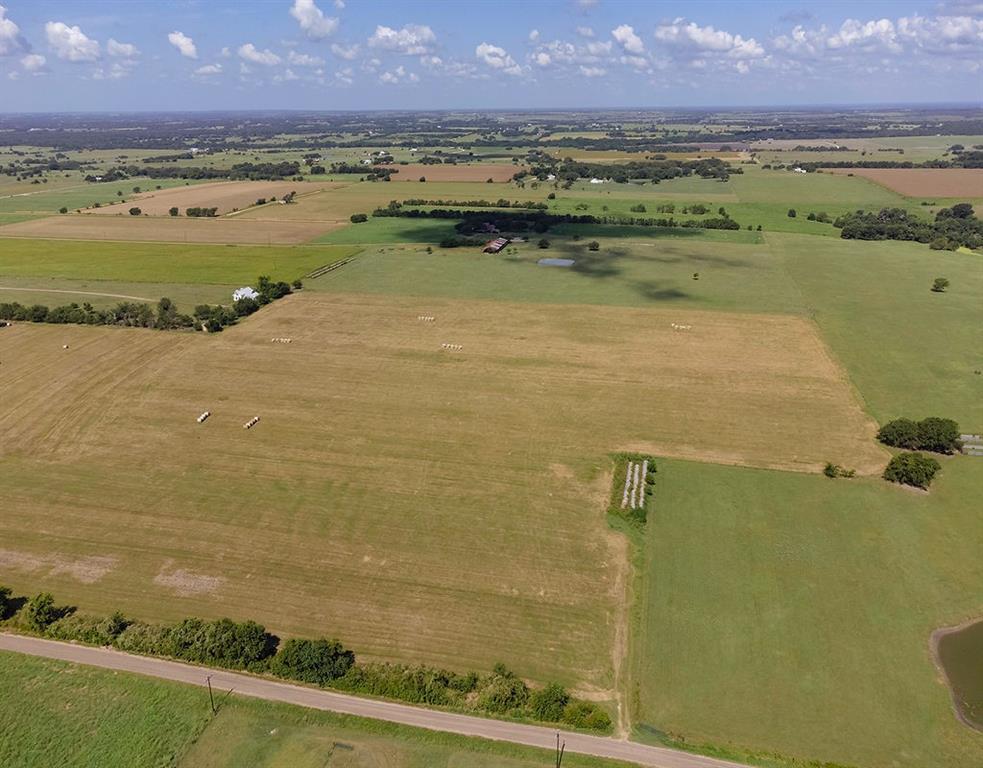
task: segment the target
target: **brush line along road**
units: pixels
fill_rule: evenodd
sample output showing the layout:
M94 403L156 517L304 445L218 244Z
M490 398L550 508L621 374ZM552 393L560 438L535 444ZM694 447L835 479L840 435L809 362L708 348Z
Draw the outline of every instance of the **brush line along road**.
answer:
M488 719L336 693L223 670L207 668L161 659L129 654L106 648L96 648L30 637L0 633L0 650L15 652L153 677L182 683L204 686L209 675L214 689L288 704L398 723L404 725L549 749L554 749L557 731L550 728ZM655 768L745 768L739 764L662 747L651 746L610 738L570 732L559 732L567 751L630 762Z

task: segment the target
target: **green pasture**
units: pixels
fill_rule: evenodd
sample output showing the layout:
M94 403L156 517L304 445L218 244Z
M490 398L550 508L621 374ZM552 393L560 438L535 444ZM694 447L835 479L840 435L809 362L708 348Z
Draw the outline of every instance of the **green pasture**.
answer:
M457 236L454 226L457 222L453 220L431 219L415 219L391 217L370 217L368 221L358 224L351 224L320 236L311 241L314 244L351 245L410 243L429 243L435 245L445 238Z
M898 242L868 242L769 233L766 237L771 253L783 263L801 298L803 309L813 316L838 360L845 366L872 416L881 422L904 415L914 418L936 415L957 419L966 431L983 430L983 364L983 258L980 254L930 250L925 244ZM952 282L945 294L930 291L934 277L945 276Z
M983 460L970 457L946 458L930 493L913 492L875 478L830 481L826 477L660 460L653 506L642 540L642 561L633 623L630 683L637 737L655 742L684 738L689 745L714 745L735 753L773 754L867 768L965 768L983 756L983 736L959 723L951 710L949 694L933 664L928 643L932 630L982 614L983 521L978 512L979 489L983 483Z
M209 703L198 689L143 678L0 651L0 765L22 768L125 768L162 768L175 765L208 722Z
M353 263L306 284L309 289L316 290L559 303L574 303L781 312L798 312L800 298L780 259L773 256L767 245L724 242L704 237L701 230L651 230L634 239L600 237L601 250L589 252L586 239L553 238L549 249L539 249L535 241L510 247L498 255L483 254L476 248L434 249L431 254L419 246L393 246L366 250ZM540 266L537 261L546 257L574 258L576 263L570 268Z
M110 280L43 278L11 278L0 275L0 303L17 302L24 305L39 304L51 307L73 303L81 304L88 303L97 308L109 308L123 301L141 301L155 304L162 296L173 300L181 312L189 312L198 304L229 304L232 299L232 292L242 284L127 282ZM248 282L255 280L256 274Z
M133 194L133 187L139 187L143 191L194 184L197 182L178 179L161 179L135 178L118 182L84 182L80 176L76 185L48 190L36 185L30 191L6 196L0 195L0 213L39 212L49 214L57 213L63 206L71 211L92 206L97 202L103 205L124 199ZM122 192L122 197L116 194Z
M255 280L258 275L268 275L275 280L292 280L303 276L314 269L353 254L357 249L340 246L256 246L73 241L52 241L29 239L0 240L0 282L6 277L78 280L103 280L127 283L188 283L243 284Z
M209 768L321 768L328 765L349 768L461 768L532 768L552 763L552 755L544 751L245 698L218 694L219 714L211 715L207 692L202 688L0 651L0 765L22 768ZM566 754L563 763L578 768L615 768L622 763Z

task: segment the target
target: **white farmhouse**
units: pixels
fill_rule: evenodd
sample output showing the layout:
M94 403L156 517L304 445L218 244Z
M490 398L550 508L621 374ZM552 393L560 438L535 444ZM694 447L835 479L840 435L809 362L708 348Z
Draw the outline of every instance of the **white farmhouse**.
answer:
M235 290L232 295L234 302L245 298L256 299L260 296L252 287L246 286Z

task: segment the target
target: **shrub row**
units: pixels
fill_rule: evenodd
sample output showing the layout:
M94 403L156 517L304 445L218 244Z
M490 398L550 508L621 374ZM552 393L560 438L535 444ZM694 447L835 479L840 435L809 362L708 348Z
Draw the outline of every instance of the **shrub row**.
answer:
M437 668L375 663L357 663L355 654L335 639L290 639L283 643L257 622L190 618L168 625L131 621L118 612L106 618L76 613L72 607L58 607L51 593L41 593L28 600L12 598L11 590L0 585L0 619L19 629L61 640L114 647L125 652L168 657L211 666L250 671L354 693L374 695L414 703L476 711L487 714L558 723L581 729L605 731L612 725L609 716L595 704L573 698L560 684L552 683L541 689L530 689L523 680L499 663L490 674L461 674Z

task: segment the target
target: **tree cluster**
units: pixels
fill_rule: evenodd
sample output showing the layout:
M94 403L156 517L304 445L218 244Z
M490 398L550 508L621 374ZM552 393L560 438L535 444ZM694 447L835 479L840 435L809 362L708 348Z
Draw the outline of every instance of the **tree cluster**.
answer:
M983 221L977 218L971 204L961 203L952 207L940 210L933 221L924 219L902 208L885 208L876 213L860 210L837 217L833 223L840 231L843 239L915 241L930 244L932 248L954 250L961 246L975 249L983 247Z
M927 490L941 466L936 459L918 452L905 452L892 457L883 474L884 479L895 483L913 486Z
M946 454L952 454L960 451L963 445L958 424L954 420L937 417L929 417L917 422L906 418L895 419L881 427L877 436L879 441L888 446L910 450L922 450Z

